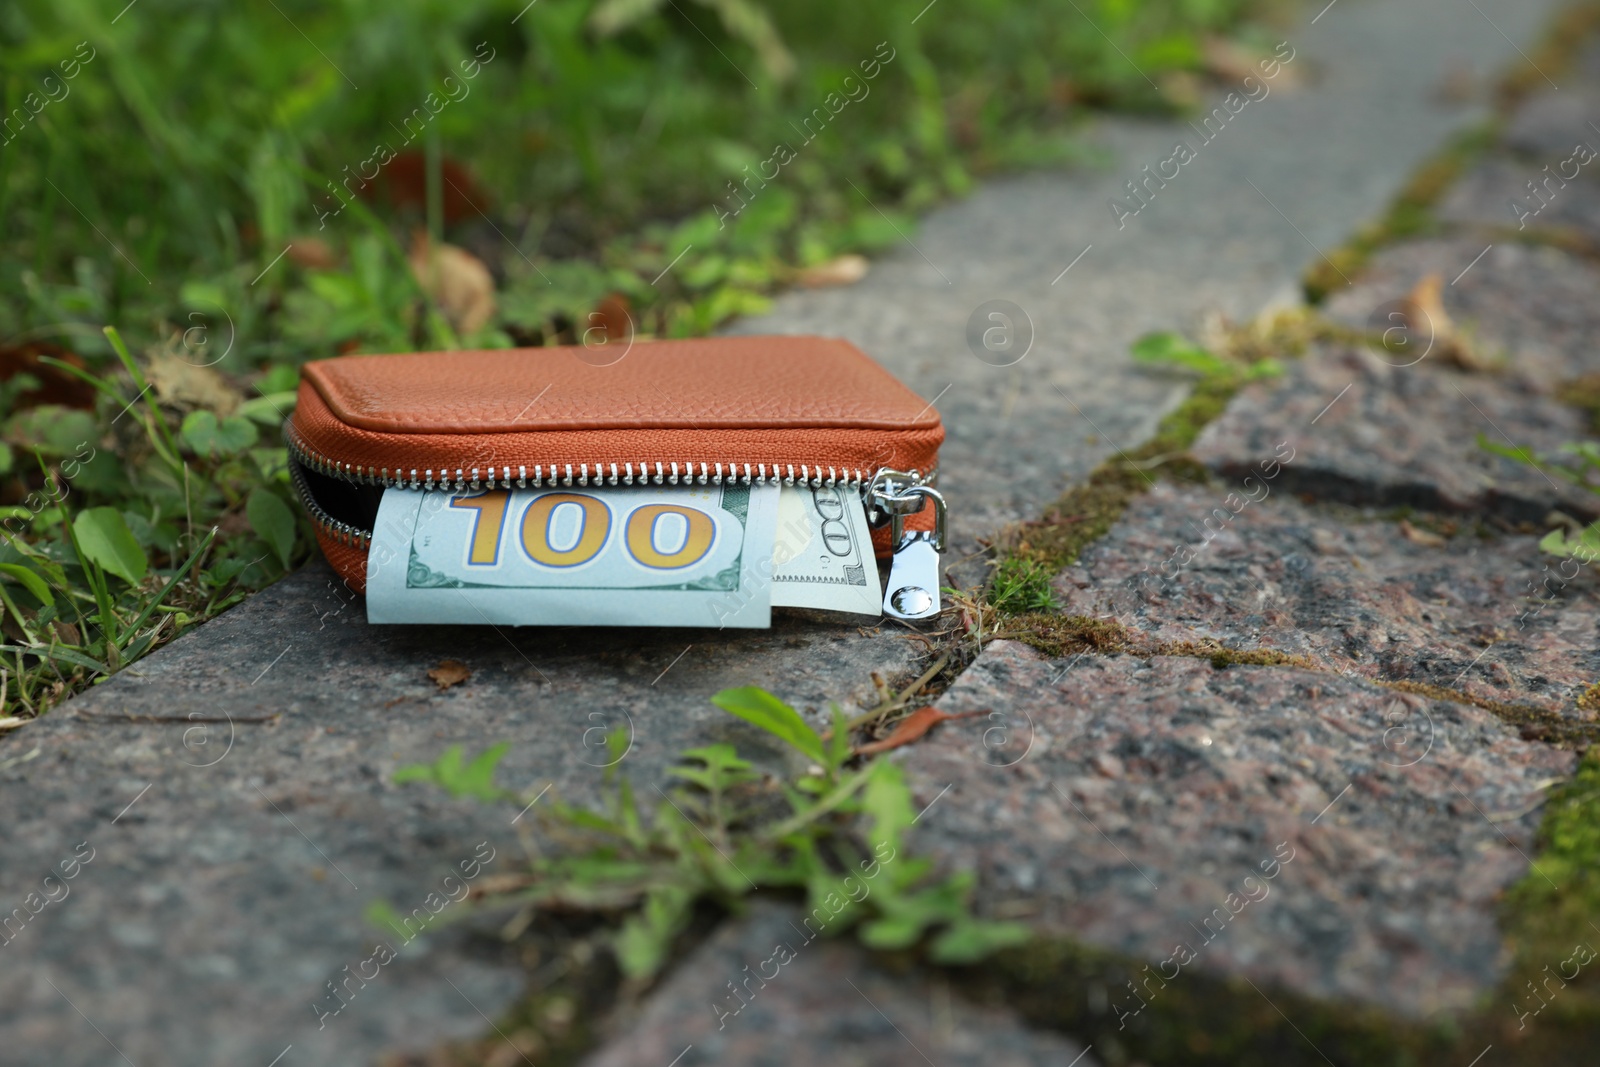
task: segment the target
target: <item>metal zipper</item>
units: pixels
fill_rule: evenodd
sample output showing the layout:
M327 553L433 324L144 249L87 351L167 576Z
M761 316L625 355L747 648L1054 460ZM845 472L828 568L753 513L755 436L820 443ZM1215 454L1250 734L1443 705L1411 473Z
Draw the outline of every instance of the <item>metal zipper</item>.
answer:
M368 549L373 532L333 518L316 500L303 474L304 469L350 484L390 488L453 491L551 487L686 484L777 484L817 488L843 486L858 490L868 507L869 526L879 527L889 522L897 549L911 540L903 536L903 519L932 501L936 510L935 548L943 550L946 524L944 499L932 487L937 479L937 468L925 474L881 468L869 475L862 469L844 469L807 464L771 464L677 463L638 464L637 474L633 463L568 464L535 465L531 474L527 466L490 468L382 468L341 463L309 448L287 420L282 429L291 461L291 480L312 520L342 544Z

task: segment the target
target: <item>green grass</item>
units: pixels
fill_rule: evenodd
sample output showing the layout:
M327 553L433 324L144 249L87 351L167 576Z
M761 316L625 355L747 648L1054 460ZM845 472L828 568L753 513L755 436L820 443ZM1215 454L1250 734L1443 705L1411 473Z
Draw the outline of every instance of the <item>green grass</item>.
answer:
M888 248L914 229L914 214L964 190L982 172L1080 159L1074 126L1091 108L1170 111L1205 71L1204 38L1221 33L1269 50L1274 37L1248 19L1277 0L1085 0L1009 6L996 0L782 5L743 0L629 4L610 0L418 0L252 5L145 0L113 20L86 0L23 0L0 12L0 515L0 731L17 725L282 575L312 554L311 537L288 492L278 423L291 409L298 365L344 352L563 343L595 338L598 325L647 337L701 334L733 316L764 310L769 294L844 253ZM471 251L493 276L495 308L481 324L433 302L406 261L418 234Z

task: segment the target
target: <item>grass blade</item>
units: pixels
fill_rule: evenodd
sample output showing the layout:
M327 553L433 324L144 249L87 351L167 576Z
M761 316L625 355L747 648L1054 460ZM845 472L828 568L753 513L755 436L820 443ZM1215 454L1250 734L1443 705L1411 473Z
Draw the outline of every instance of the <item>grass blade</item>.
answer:
M195 550L155 597L154 596L132 623L122 633L118 639L118 644L122 644L138 630L210 547L217 533L217 529L213 527Z

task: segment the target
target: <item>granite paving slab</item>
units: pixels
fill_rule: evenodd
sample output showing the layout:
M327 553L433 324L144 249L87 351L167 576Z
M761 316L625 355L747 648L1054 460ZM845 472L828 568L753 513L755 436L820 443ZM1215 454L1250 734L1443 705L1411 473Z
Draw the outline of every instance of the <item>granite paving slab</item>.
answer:
M1464 328L1488 357L1504 359L1512 376L1548 392L1557 384L1600 369L1600 265L1553 247L1474 237L1451 237L1402 242L1379 251L1350 287L1332 294L1324 309L1330 318L1356 327L1383 330L1393 323L1385 317L1394 300L1405 296L1428 274L1440 274L1443 306L1459 328Z
M900 630L890 633L788 620L773 629L707 636L704 632L373 627L321 563L301 571L28 728L27 746L8 746L0 760L0 802L6 809L0 903L19 908L81 841L94 853L58 904L48 905L0 950L0 1058L10 1067L99 1067L116 1046L135 1063L267 1063L292 1044L294 1065L362 1063L378 1049L477 1035L522 989L522 968L449 926L399 944L361 916L380 897L406 913L461 892L462 863L506 872L522 853L510 813L390 780L398 766L434 760L452 743L472 754L508 739L502 781L592 803L608 757L604 732L620 727L633 738L620 767L647 792L682 748L725 740L773 771L787 758L764 735L709 705L709 696L724 687L759 683L819 717L830 699L867 699L873 670L899 675L916 662L920 647ZM467 682L441 692L425 671L453 657L473 671ZM398 957L391 963L373 956L385 941Z
M1521 739L1493 715L1476 707L1386 690L1356 678L1284 667L1215 667L1205 658L1088 655L1049 661L1027 647L996 641L938 702L948 712L994 709L997 719L945 724L922 744L898 754L925 805L913 843L940 855L945 867L978 871L980 908L1012 916L1029 908L1034 926L1148 961L1172 982L1189 966L1319 998L1379 1006L1411 1018L1466 1010L1491 989L1509 959L1495 921L1498 894L1527 871L1543 788L1571 771L1574 755ZM1136 1011L1132 994L1114 995L1106 1011ZM1428 722L1435 740L1423 751L1411 742Z
M1541 164L1565 157L1578 141L1593 141L1598 136L1589 124L1600 120L1600 62L1591 48L1578 69L1579 80L1567 84L1561 90L1533 94L1513 111L1500 140L1510 150L1541 160Z
M808 914L799 907L757 902L744 917L728 923L678 965L628 1028L584 1061L586 1067L697 1067L708 1063L747 1067L886 1067L923 1062L956 1067L1092 1067L1099 1062L1078 1043L1057 1034L1028 1031L1010 1012L975 1006L953 995L945 985L880 970L866 953L846 940L830 940L803 927Z
M1488 158L1465 175L1442 199L1436 213L1444 222L1486 228L1503 240L1536 235L1556 240L1566 240L1588 250L1600 248L1600 147L1582 156L1590 164L1580 169L1570 144L1563 156L1538 164L1499 158ZM1600 136L1593 134L1587 139L1600 146ZM1559 177L1563 173L1575 175L1569 182ZM1529 190L1532 182L1538 191Z
M1497 516L1513 523L1543 523L1553 508L1589 520L1600 517L1600 495L1528 465L1490 453L1479 445L1480 436L1498 445L1523 447L1543 456L1587 436L1587 417L1579 410L1542 395L1515 377L1463 372L1402 356L1373 345L1319 345L1304 358L1287 362L1283 375L1246 385L1198 439L1191 453L1242 493L1284 492L1346 503L1400 506Z
M1272 649L1307 658L1326 669L1371 679L1414 682L1460 690L1486 700L1534 706L1589 722L1596 714L1575 703L1600 677L1600 580L1589 566L1544 556L1534 536L1484 536L1466 529L1448 540L1429 530L1388 520L1354 521L1277 494L1259 503L1228 495L1229 486L1199 487L1162 483L1136 500L1107 536L1090 547L1054 583L1064 612L1112 618L1150 644L1210 641L1232 649Z

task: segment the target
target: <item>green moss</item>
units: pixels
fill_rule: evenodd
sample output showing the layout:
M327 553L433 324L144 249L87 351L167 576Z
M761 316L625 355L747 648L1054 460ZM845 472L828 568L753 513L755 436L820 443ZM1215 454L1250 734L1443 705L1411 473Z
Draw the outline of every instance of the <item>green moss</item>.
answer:
M1080 652L1107 654L1135 652L1142 650L1137 633L1114 621L1075 615L1066 616L1039 612L1010 619L1002 635L1029 645L1048 657L1059 658Z
M1209 660L1216 669L1224 669L1236 665L1287 666L1310 670L1325 669L1307 657L1266 648L1240 649L1225 647L1214 641L1156 641L1114 620L1077 615L1056 615L1045 611L1010 618L1002 635L1029 645L1049 657L1058 658L1082 652L1104 654L1127 654L1141 657L1176 656Z
M1152 438L1128 456L1134 464L1181 452L1191 447L1205 427L1221 415L1242 384L1236 377L1220 375L1201 379L1182 403L1164 418Z
M1354 236L1342 245L1328 251L1308 270L1302 285L1309 303L1319 304L1332 292L1347 285L1378 248L1403 238L1429 232L1435 228L1432 210L1434 205L1470 164L1488 150L1498 132L1499 122L1489 122L1459 134L1415 171L1381 218L1360 228Z
M1155 435L1148 442L1097 467L1083 484L1072 487L1047 510L1039 521L1026 523L1012 531L1011 541L996 578L996 589L1009 564L1015 559L1031 570L1053 575L1075 562L1083 549L1105 535L1134 499L1154 484L1154 477L1144 466L1163 467L1163 473L1184 480L1205 481L1205 468L1183 454L1208 423L1220 415L1240 385L1236 378L1219 376L1201 379L1187 398L1162 420Z
M1430 1055L1440 1064L1451 1043L1438 1030L1392 1019L1374 1008L1316 1001L1279 989L1258 990L1242 980L1223 980L1195 966L1164 982L1153 965L1057 938L1040 937L1023 949L1003 951L982 965L956 975L955 982L972 998L1016 1011L1034 1025L1060 1030L1094 1047L1096 1057L1106 1064L1157 1063L1167 1067L1202 1065L1221 1067L1322 1067L1326 1062L1401 1067L1427 1061ZM1142 990L1147 1005L1135 1014L1118 1015L1140 1007L1132 989ZM1174 937L1194 943L1193 935L1176 931Z
M1419 682L1372 679L1374 684L1435 699L1468 704L1488 710L1506 723L1517 727L1522 739L1544 741L1557 747L1582 748L1600 738L1600 724L1576 720L1544 708L1495 700L1456 689Z
M1276 666L1289 666L1307 669L1322 669L1306 656L1286 653L1272 649L1250 649L1246 650L1220 649L1210 653L1209 658L1214 668L1222 669L1235 665Z
M1503 923L1516 959L1504 984L1503 1009L1514 1017L1524 1011L1537 1011L1535 1028L1555 1022L1600 1032L1600 895L1600 753L1591 753L1583 759L1574 778L1551 791L1539 836L1540 848L1527 874L1507 892L1502 903ZM1581 968L1569 961L1580 944L1597 956ZM1528 988L1530 981L1549 1005L1544 1009ZM1561 974L1575 971L1577 976L1564 981Z
M1104 535L1143 489L1137 475L1103 466L1092 473L1086 484L1073 487L1048 509L1039 521L1027 523L1015 530L1007 557L1027 561L1054 574L1075 562L1083 549Z
M1518 49L1521 60L1499 79L1496 89L1498 102L1502 109L1508 110L1531 93L1546 91L1551 82L1572 69L1584 47L1591 43L1600 27L1600 4L1586 0L1571 5L1553 19L1537 44L1525 51Z
M1590 373L1558 385L1555 391L1556 398L1563 402L1583 410L1589 417L1591 430L1600 434L1600 373Z

